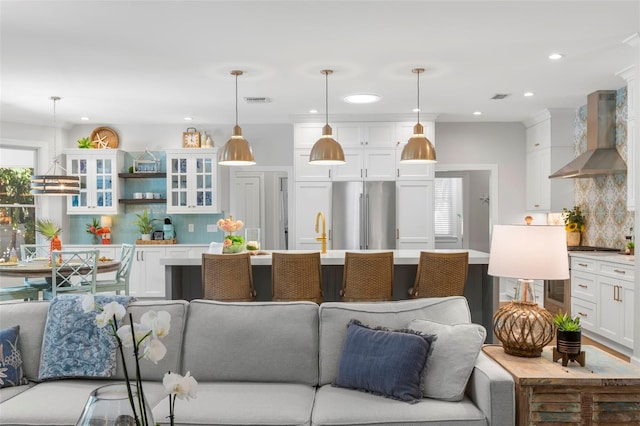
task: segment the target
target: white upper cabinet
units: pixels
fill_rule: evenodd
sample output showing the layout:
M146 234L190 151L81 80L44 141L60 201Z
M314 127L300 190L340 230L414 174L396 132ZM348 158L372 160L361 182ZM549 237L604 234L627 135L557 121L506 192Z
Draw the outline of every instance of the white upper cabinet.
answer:
M573 179L549 179L550 175L568 163L574 158L573 123L575 116L575 110L546 110L525 123L526 129L526 209L530 211L539 211L544 212L561 211L563 207L570 207L573 199Z
M68 174L80 177L80 194L67 197L67 214L117 214L119 210L118 202L122 185L118 177L118 173L123 164L124 153L118 150L102 149L70 149L65 151Z
M324 125L323 123L298 123L294 125L294 148L307 148L310 152L310 150L318 139L322 136L322 129Z
M295 178L296 181L327 181L331 180L332 174L332 166L326 165L317 165L309 163L310 148L303 148L301 149L294 149L294 156Z
M167 166L167 213L219 213L218 200L217 151L215 147L214 149L190 149L168 150L166 158Z

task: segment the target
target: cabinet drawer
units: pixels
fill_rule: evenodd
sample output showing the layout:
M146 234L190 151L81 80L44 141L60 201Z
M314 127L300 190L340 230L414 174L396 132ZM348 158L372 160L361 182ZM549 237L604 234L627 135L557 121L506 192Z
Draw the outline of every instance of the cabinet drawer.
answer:
M634 279L634 268L630 265L622 265L618 263L606 262L599 262L599 274L617 278L624 280L633 281Z
M571 302L571 315L580 317L580 323L583 329L588 330L595 330L595 324L597 316L597 305L594 303L586 301L572 297Z
M596 301L596 275L572 270L571 277L571 293L572 297L576 297L583 300L594 302Z
M597 272L596 267L596 261L590 259L571 257L571 271L582 271Z

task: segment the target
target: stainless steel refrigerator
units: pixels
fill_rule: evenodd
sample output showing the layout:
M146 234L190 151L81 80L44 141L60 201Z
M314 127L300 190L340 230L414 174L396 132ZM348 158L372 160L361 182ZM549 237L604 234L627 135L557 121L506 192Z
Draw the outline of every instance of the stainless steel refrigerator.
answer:
M349 182L333 182L332 187L332 250L382 249L395 249L396 245L395 233L396 223L396 192L395 181L371 181L359 182L351 181Z

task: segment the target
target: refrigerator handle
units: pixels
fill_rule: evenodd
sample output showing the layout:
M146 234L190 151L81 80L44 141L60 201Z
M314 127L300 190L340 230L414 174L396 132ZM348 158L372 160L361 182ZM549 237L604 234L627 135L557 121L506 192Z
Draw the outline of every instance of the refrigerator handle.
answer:
M364 204L363 195L364 194L360 193L359 198L359 232L359 240L360 249L363 249L364 243L364 232L365 228L364 219Z
M365 205L365 249L368 249L369 241L369 195L367 192L366 196Z

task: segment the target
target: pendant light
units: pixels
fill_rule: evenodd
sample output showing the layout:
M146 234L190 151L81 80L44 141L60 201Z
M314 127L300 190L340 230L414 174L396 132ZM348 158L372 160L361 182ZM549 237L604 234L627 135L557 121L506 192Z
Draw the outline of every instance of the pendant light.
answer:
M235 84L236 88L235 97L235 113L236 121L231 138L227 141L220 152L218 164L230 166L240 166L255 165L256 163L249 143L243 138L241 129L238 125L238 76L243 74L243 70L232 70L230 75L234 75L236 80Z
M56 152L56 136L57 132L56 119L56 102L61 98L56 96L49 97L53 102L53 128L54 132L53 147L53 157L52 164L44 175L33 175L31 178L31 195L76 195L80 193L79 188L80 188L79 177L71 175L55 174L58 168L64 172L69 173L59 163Z
M437 162L435 149L433 145L424 135L424 129L420 122L420 74L424 72L424 68L416 68L411 71L417 74L417 123L414 127L413 135L403 149L400 161L401 163L418 164L434 163Z
M345 164L344 152L341 146L332 136L332 130L328 123L328 75L334 72L331 70L322 70L321 73L325 75L325 124L322 136L314 145L309 156L309 163L319 165L330 165Z

